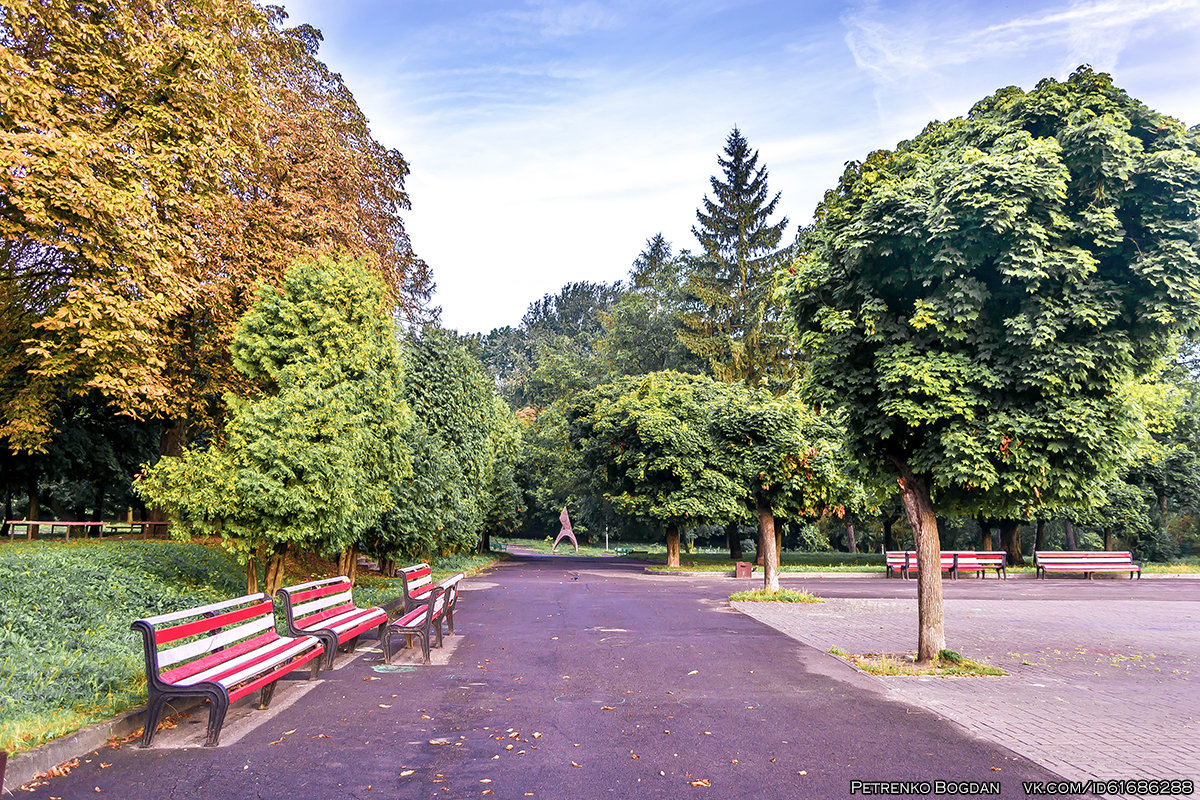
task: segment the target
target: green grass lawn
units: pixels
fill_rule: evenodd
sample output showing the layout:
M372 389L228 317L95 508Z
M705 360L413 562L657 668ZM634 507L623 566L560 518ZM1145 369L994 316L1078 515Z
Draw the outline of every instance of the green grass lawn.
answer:
M145 702L145 680L141 636L129 630L135 619L245 594L244 568L220 548L171 542L112 540L63 543L41 542L11 543L0 546L0 584L5 598L0 639L0 750L20 751Z
M245 568L219 546L168 541L90 540L75 542L13 542L0 545L0 592L4 598L0 621L0 751L23 751L141 704L147 699L141 636L129 629L136 619L245 595ZM399 581L361 574L354 598L361 605L376 605L399 595ZM437 578L460 572L476 573L496 560L494 556L463 556L443 559L432 565ZM287 577L288 583L311 579L306 574Z

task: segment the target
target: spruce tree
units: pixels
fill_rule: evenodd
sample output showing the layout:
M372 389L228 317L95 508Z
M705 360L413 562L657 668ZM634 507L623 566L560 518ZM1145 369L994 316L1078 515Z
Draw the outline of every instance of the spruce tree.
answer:
M772 298L777 249L789 220L785 217L771 224L781 194L769 195L767 169L758 164L758 151L752 151L736 126L727 138L723 157L717 156L724 177L711 176L712 197L705 196L692 231L703 248L703 255L692 259L687 284L692 306L683 319L682 340L691 351L708 362L716 378L728 381L743 381L756 387L765 379L779 383L790 380L789 340L780 307Z

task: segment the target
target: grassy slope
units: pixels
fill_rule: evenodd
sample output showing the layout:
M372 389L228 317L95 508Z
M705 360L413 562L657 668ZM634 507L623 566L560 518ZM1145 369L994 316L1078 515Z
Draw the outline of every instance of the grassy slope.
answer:
M134 619L245 594L243 569L219 548L169 542L111 541L58 543L11 543L0 547L0 591L5 599L0 635L0 750L24 750L145 701L145 681L141 637L129 629Z

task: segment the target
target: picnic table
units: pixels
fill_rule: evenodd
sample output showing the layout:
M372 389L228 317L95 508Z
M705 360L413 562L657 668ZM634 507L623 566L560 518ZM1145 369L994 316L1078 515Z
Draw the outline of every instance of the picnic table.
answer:
M70 539L71 528L81 528L84 532L84 539L88 534L88 530L93 529L97 530L97 535L101 535L101 528L106 523L90 521L65 521L11 520L6 523L9 527L9 534L10 540L15 537L18 528L24 528L27 540L32 540L35 532L39 535L43 535L42 528L49 528L49 535L55 535L56 530L62 530L66 539Z
M166 531L168 523L164 521L157 522L147 521L139 522L108 522L103 524L102 533L119 534L124 533L129 534L140 533L143 538L153 538Z

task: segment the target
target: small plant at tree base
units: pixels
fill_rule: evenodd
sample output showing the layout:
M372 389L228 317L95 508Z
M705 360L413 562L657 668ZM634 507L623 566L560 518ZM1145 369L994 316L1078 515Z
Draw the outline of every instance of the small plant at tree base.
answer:
M944 662L950 664L958 665L964 663L964 658L956 651L949 649L942 649L938 655L938 662L940 663Z
M729 597L731 602L747 601L758 602L820 603L825 601L807 592L785 589L771 592L759 590L736 592Z

